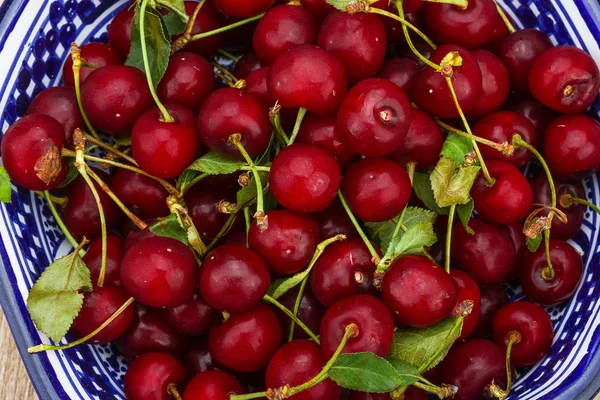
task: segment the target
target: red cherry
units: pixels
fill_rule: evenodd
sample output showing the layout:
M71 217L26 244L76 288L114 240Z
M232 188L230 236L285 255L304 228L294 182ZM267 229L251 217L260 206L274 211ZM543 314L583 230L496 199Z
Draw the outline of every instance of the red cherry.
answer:
M347 145L356 152L362 155L370 157L378 157L386 155L401 144L410 125L411 115L410 104L404 92L395 84L387 80L379 78L374 78L360 82L351 89L346 96L339 110L336 128Z
M183 394L183 400L227 400L231 394L244 394L246 391L238 380L234 377L223 371L217 370L210 370L201 373L189 382Z
M339 200L335 200L329 207L324 210L314 214L319 225L320 235L321 240L329 239L339 234L341 234L349 238L358 236L358 233L344 208Z
M214 8L212 3L208 2L200 9L197 15L191 32L191 36L201 33L212 31L221 28L221 24L217 21L217 12ZM214 55L218 49L222 47L222 34L216 34L200 40L189 41L183 50L203 56L209 57ZM191 19L199 2L194 1L185 1L185 12Z
M297 317L313 332L318 332L323 317L326 311L326 309L316 298L312 292L310 286L306 286L304 290L298 310ZM299 286L296 286L277 299L282 304L290 310L294 310L299 291ZM282 331L283 338L289 337L291 323L291 319L279 309L272 307L279 321ZM309 338L308 334L302 329L295 326L293 339L300 339Z
M120 53L123 58L127 57L129 53L131 45L131 29L135 8L133 7L125 7L119 11L111 22L108 27L108 39L111 46Z
M49 157L59 163L61 159L61 152L65 138L63 126L52 117L42 114L32 114L19 119L6 130L1 142L1 149L3 165L12 181L27 189L40 191L53 189L61 184L66 174L66 165L57 164L57 168L51 168L47 160ZM45 180L40 179L40 174Z
M413 38L413 44L417 51L426 58L430 59L434 51L434 49L426 42L417 36L418 37ZM411 48L407 45L401 47L398 54L401 57L411 59L417 62L421 70L426 68L425 63L418 57L414 54ZM411 93L411 99L415 95Z
M385 28L378 15L366 13L357 13L353 15L349 13L336 10L330 13L321 25L318 37L318 46L336 55L343 63L347 72L349 81L352 84L374 76L382 66L386 50L386 35Z
M123 239L118 236L111 234L107 234L107 243L106 266L104 282L105 286L122 286L120 275L120 264L125 252ZM93 283L97 282L100 274L102 254L102 241L100 237L91 243L83 258L82 258L90 272L91 279Z
M503 225L504 230L508 233L512 241L515 248L515 252L516 256L515 261L515 266L511 272L510 279L516 279L520 271L521 263L524 257L526 251L528 251L526 243L526 237L523 231L524 221L520 221L515 223L507 225ZM534 200L534 204L536 204L535 199Z
M181 242L175 239L157 236L145 239L128 249L122 261L121 268L121 276L124 287L135 299L143 304L153 307L176 307L187 302L192 298L196 284L196 278L198 266L191 250Z
M195 294L191 300L177 307L173 308L167 310L167 316L170 323L180 333L190 336L203 336L208 334L211 328L221 322L222 314L208 304L199 294Z
M206 371L215 369L217 366L215 361L210 353L208 344L208 340L203 338L204 339L199 339L191 344L186 353L183 359L183 364L186 370L188 377L192 377Z
M481 308L480 317L476 327L473 333L473 337L487 338L491 338L493 334L493 320L496 313L500 309L505 305L509 303L509 299L504 288L501 286L486 286L481 288L480 287L481 299Z
M343 166L355 159L357 155L350 148L342 139L339 129L336 130L337 114L319 115L308 113L304 119L300 128L296 142L315 146L323 149L333 156L337 158L339 164Z
M310 380L319 374L328 361L319 345L309 340L296 340L282 346L273 356L269 362L266 372L266 386L270 388L278 388L288 385L293 387L304 383ZM293 396L298 400L340 400L342 389L329 379L327 379L322 382Z
M234 75L239 79L245 79L250 73L259 69L262 67L259 60L254 52L247 52L237 63L234 70Z
M330 114L338 109L347 91L348 84L347 77L343 64L336 56L324 50L312 45L299 45L285 52L273 63L269 72L267 84L271 96L285 108L304 108L316 114Z
M418 63L412 59L399 57L384 61L383 65L377 74L377 77L389 80L397 85L406 93L409 98L412 97L415 88L416 78L417 75L421 69Z
M391 310L396 320L400 323L415 327L424 327L432 325L449 316L452 312L457 302L458 291L452 277L432 261L422 256L414 256L410 255L401 257L394 261L384 276L383 283L381 289L384 301Z
M500 41L505 37L509 35L510 33L506 24L502 18L497 18L493 26L493 30L489 39L485 46L489 50L496 54L498 53L498 49ZM506 16L514 26L514 22L509 15L505 13Z
M393 319L384 303L372 296L366 295L356 295L336 302L326 312L321 324L320 333L321 345L326 357L331 357L336 350L344 334L346 327L351 324L356 324L358 328L358 336L349 338L341 353L372 352L381 357L386 357L390 351L393 337L394 327Z
M275 102L268 91L267 84L267 80L270 67L263 67L249 73L247 77L245 78L246 84L244 91L252 95L260 101L264 106L269 107L275 104Z
M361 160L351 165L345 175L342 187L343 193L350 208L358 218L370 222L377 222L390 220L399 214L407 205L412 192L411 180L405 170L398 164L386 159L373 158Z
M326 0L300 0L300 4L312 14L320 21L321 21L327 17L331 11L336 10L333 6L327 3Z
M186 192L184 198L190 215L193 221L195 226L202 238L211 239L215 238L221 229L225 224L229 216L219 211L218 206L219 202L224 201L235 203L235 192L228 188L223 186L218 186L214 187L201 182L192 187L189 191Z
M246 313L232 315L223 323L212 330L209 337L209 344L212 355L220 364L232 370L242 372L253 372L266 367L272 356L279 347L281 342L281 333L276 315L267 306L260 304Z
M140 210L138 214L142 219L148 219L167 216L169 212L166 201L169 194L163 186L155 180L138 173L124 169L118 169L111 182L111 189L116 196L125 204L133 206L136 211Z
M505 347L508 345L510 332L517 332L521 340L513 345L511 353L511 364L515 366L528 366L533 365L541 361L549 350L552 344L554 336L552 322L547 312L538 305L524 301L518 301L506 305L497 312L494 318L493 327L495 342Z
M582 256L570 245L564 241L556 239L550 239L550 258L555 275L552 279L546 280L542 275L544 270L548 265L546 260L545 249L544 245L540 246L536 252L526 254L520 276L520 283L526 295L539 304L547 306L559 304L570 298L575 292L583 274L583 263Z
M504 105L505 109L516 112L525 116L532 122L536 130L536 144L538 148L543 148L543 138L545 130L549 123L558 117L559 113L544 105L536 99L530 96L524 96L518 99L510 100Z
M510 86L509 76L506 68L498 58L490 52L485 50L478 49L470 52L477 62L481 71L482 79L482 86L478 101L473 108L466 113L469 118L480 118L499 110L501 106L508 97Z
M213 0L214 5L230 16L243 19L244 18L248 18L259 14L265 11L273 4L274 0Z
M123 65L123 60L121 55L107 44L93 42L81 45L81 57L87 64L95 66L93 68L82 65L80 71L80 84L83 84L91 72L95 69L109 65ZM63 78L66 86L74 86L73 62L71 57L68 57L63 67Z
M176 387L182 387L185 382L185 371L179 362L172 356L168 354L158 353L149 353L138 357L128 368L124 380L124 388L127 399L134 400L170 400L171 396L168 392L169 385L176 385Z
M481 306L481 295L480 290L476 282L466 273L457 269L452 269L450 273L451 276L457 289L457 303L456 301L455 310L464 300L470 300L474 301L471 313L464 318L461 334L458 340L461 340L469 337L474 330L480 318Z
M142 230L138 230L137 227L130 230L125 239L125 250L127 250L139 242L147 238L157 236L150 229L152 224L156 223L156 220L147 221L149 226Z
M333 157L318 147L301 144L294 144L281 150L279 154L275 157L271 166L269 177L269 184L273 195L282 206L293 211L302 212L315 212L323 210L329 206L334 200L341 181L341 170Z

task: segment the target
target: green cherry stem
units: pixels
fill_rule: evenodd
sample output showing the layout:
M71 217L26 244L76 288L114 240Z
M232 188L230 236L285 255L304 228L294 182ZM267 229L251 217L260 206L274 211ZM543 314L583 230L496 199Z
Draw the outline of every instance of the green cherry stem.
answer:
M59 205L59 206L64 207L67 203L69 198L65 197L58 197L51 194L49 194L49 201ZM45 198L45 195L43 191L34 191L36 190L32 191L32 192L40 196Z
M232 54L223 49L219 49L217 52L227 58L237 63L238 62L240 61L240 58L235 56Z
M269 118L272 126L277 136L285 147L290 143L290 139L287 136L281 124L281 120L280 115L281 106L277 103L269 111Z
M373 7L369 7L368 12L377 14L391 18L399 22L404 26L405 26L413 31L418 35L430 46L434 49L438 48L425 34L412 24L403 18L387 11L377 8Z
M195 22L200 11L205 4L206 0L202 0L197 3L191 18L189 18L184 31L182 35L171 44L171 54L173 54L185 47L191 38L191 33L192 33Z
M367 247L372 257L372 260L375 265L379 264L381 260L379 255L373 246L361 227L356 218L350 209L341 191L342 190L338 190L338 197L342 205L353 224L363 241Z
M597 213L600 214L600 208L594 204L587 200L571 196L570 194L564 194L560 196L559 203L560 205L565 207L569 207L574 203L576 203L584 205L590 208Z
M209 176L211 175L207 174L200 174L194 178L186 185L181 187L180 190L179 196L180 198L193 186L197 183Z
M448 4L454 5L463 9L467 8L470 1L466 0L422 0L425 2L437 3Z
M28 348L28 353L32 354L41 352L46 351L55 351L62 350L74 347L87 341L92 338L100 332L110 324L115 319L129 306L134 302L134 298L130 298L118 309L103 323L95 330L86 336L68 344L60 346L58 346L43 344Z
M457 393L458 389L456 386L442 386L440 387L433 384L425 384L420 382L416 382L412 384L418 388L426 392L431 393L435 395L440 399L444 399L452 397Z
M280 309L283 312L297 324L301 328L307 333L312 340L316 343L320 345L320 341L318 337L295 315L278 301L269 295L265 295L262 299Z
M225 77L229 78L230 81L233 81L233 87L235 87L238 82L241 82L238 78L225 68L213 61L210 62L213 67L218 69Z
M489 391L491 395L495 398L499 400L504 400L509 394L512 387L512 381L511 354L513 345L521 342L522 338L521 334L516 331L510 331L507 335L508 342L506 349L506 369L507 379L506 390L501 389L493 380L489 386Z
M298 111L298 112L294 127L288 143L288 145L290 145L294 143L297 136L299 132L301 125L302 122L307 112L307 109L300 107Z
M102 148L108 152L113 154L127 161L136 166L138 165L135 159L124 153L118 150L114 147L104 142L89 135L84 134L86 141L92 143L97 146ZM89 151L89 146L87 150Z
M456 205L452 205L450 208L449 213L447 226L447 230L445 248L445 271L450 274L450 266L451 244L452 230L455 213Z
M499 15L505 24L510 33L512 33L516 32L516 30L514 26L509 19L504 11L497 2L498 1L494 0Z
M245 244L246 248L249 248L249 232L251 224L251 219L249 207L246 207L243 209L245 221Z
M305 278L301 282L298 293L295 300L293 312L293 315L298 316L298 313L304 291L309 278L308 273ZM293 339L295 328L296 323L293 319L290 324L290 329L288 337L288 342L291 342Z
M490 147L504 154L504 155L511 156L514 152L514 146L507 142L501 144L487 139L482 138L478 136L462 131L451 126L438 119L435 119L437 124L445 130L460 135L477 142Z
M203 39L217 34L222 33L227 31L260 19L266 14L261 12L261 14L254 16L223 27L210 31L197 34L191 37L189 41L194 41Z
M77 44L73 41L70 52L73 63L74 84L76 95L77 100L79 109L88 130L92 133L93 137L99 140L99 137L88 118L83 107L81 97L80 70L82 63L80 55L81 51Z
M217 243L224 235L228 233L237 217L237 213L236 215L235 213L230 215L228 219L222 227L215 238L212 240L206 248L205 254L209 252L211 249L215 247Z
M67 228L55 207L54 203L52 202L51 197L49 191L43 191L44 196L48 202L48 205L59 227L71 245L75 248L78 246L78 243ZM84 257L83 256L80 251L80 256Z

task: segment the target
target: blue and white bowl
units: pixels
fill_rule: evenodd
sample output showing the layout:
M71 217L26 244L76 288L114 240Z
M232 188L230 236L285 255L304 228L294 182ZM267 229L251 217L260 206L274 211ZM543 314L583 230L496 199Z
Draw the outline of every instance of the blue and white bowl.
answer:
M41 399L124 399L123 380L126 364L113 347L84 345L64 351L29 355L26 348L41 343L50 343L48 338L37 331L27 312L26 301L29 289L47 264L70 251L70 247L54 222L46 202L29 191L15 186L13 190L13 202L0 206L0 252L3 266L0 270L0 300L29 374ZM5 0L0 9L0 106L3 111L0 120L2 133L19 117L23 116L32 98L43 89L61 84L61 67L68 56L71 42L106 41L106 28L115 13L130 3L126 0ZM575 296L565 305L549 310L554 322L555 340L550 353L542 362L519 376L509 398L522 400L539 399L592 399L600 386L600 250L599 246L600 222L596 214L587 211L582 229L571 242L585 257L585 274ZM600 64L600 5L598 0L499 0L520 28L531 27L545 31L555 44L570 44L585 49ZM600 203L600 190L598 175L585 182L588 198L596 204ZM594 116L599 117L600 105L598 100L593 107ZM515 299L524 296L517 292L512 294ZM64 344L74 338L66 337Z

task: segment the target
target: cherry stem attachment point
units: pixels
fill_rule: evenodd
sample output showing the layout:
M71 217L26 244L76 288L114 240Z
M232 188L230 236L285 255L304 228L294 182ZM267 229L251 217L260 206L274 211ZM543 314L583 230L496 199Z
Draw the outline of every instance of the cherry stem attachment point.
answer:
M298 111L298 112L294 127L288 143L288 145L290 145L294 143L300 130L301 124L307 112L307 109L300 107Z
M341 191L342 190L338 190L338 197L342 205L353 224L359 235L367 247L372 257L372 260L375 265L379 265L381 259L371 242L364 232L353 213L350 209Z
M445 270L449 275L450 271L450 266L451 244L452 230L455 213L456 209L456 205L452 205L450 208L449 213L447 226L447 230L445 248Z
M564 194L560 196L559 202L561 206L565 207L569 207L574 203L576 203L584 205L591 208L594 211L600 215L600 208L594 204L587 200L571 196L570 194Z
M499 400L504 400L509 394L512 387L512 370L510 361L512 349L513 345L521 342L522 338L521 334L517 331L510 331L507 335L508 342L506 349L506 364L507 384L505 390L501 389L493 379L489 387L489 391L491 395L495 398Z
M269 118L272 126L279 140L282 142L283 146L287 146L290 142L290 140L287 136L281 124L281 120L280 113L281 107L277 102L269 111Z
M81 51L77 44L73 41L70 52L73 63L72 71L73 69L75 91L76 93L76 97L79 109L88 130L90 131L94 138L99 139L99 136L93 127L86 114L82 104L81 95L80 73L80 69L82 64L81 57Z
M52 202L51 197L49 191L43 191L44 196L48 202L48 205L59 227L71 245L75 248L78 246L78 243L67 228L55 207L54 203ZM80 253L81 257L84 255Z
M168 385L167 390L168 394L172 396L175 400L182 400L182 398L177 388L176 384L173 383Z
M303 329L314 342L320 345L320 341L318 337L299 319L288 309L284 306L278 301L269 295L265 295L262 299L280 309L283 312L296 323L299 327Z
M266 14L261 12L261 14L254 16L223 27L210 31L197 34L191 37L189 41L194 41L203 39L217 34L222 33L227 31L260 19Z
M505 24L510 33L512 33L516 32L516 30L514 26L504 11L497 2L497 0L494 0L499 15Z
M451 385L447 385L437 386L433 384L425 384L418 382L413 383L413 385L418 388L426 392L431 393L435 395L440 399L444 399L452 397L457 393L458 389L456 386Z

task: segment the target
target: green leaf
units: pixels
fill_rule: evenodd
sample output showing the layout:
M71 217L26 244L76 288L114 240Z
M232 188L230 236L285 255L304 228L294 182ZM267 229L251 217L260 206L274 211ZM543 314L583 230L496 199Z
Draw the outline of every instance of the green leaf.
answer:
M389 245L394 247L394 254L393 259L403 255L414 254L420 254L423 248L431 246L437 241L437 237L434 231L433 226L430 222L418 222L412 226L402 235L397 240L397 238Z
M10 178L7 172L4 167L0 166L0 201L7 203L11 202L11 198L12 192Z
M144 26L144 34L146 46L148 62L153 85L156 87L162 78L167 68L171 51L171 45L170 36L161 14L157 11L148 8L145 13ZM136 7L132 26L131 45L130 52L125 64L139 69L145 73L144 61L141 44L140 27L140 8Z
M537 237L531 238L527 238L526 241L527 246L530 252L534 252L537 251L541 244L543 234L541 233L536 236Z
M238 191L236 197L236 201L239 208L244 204L254 199L256 196L257 189L256 188L256 183L254 179L254 175L250 173L250 184L246 187L243 188ZM268 172L264 171L259 171L259 175L261 178L261 182L264 189L268 181Z
M193 170L211 175L222 175L232 173L247 165L245 162L229 158L212 151L211 151L193 162L188 168Z
M422 201L427 208L440 215L449 215L449 207L442 208L436 203L431 185L430 177L431 176L425 173L415 172L413 180L413 189L418 198Z
M472 199L466 204L457 206L456 210L460 220L463 225L465 229L469 234L474 235L475 233L468 225L474 209L474 203Z
M180 224L176 215L171 213L170 215L163 219L156 222L154 225L150 226L149 230L158 236L169 237L180 241L189 246L188 236L187 232Z
M335 362L329 371L329 377L340 386L344 388L366 392L375 393L387 393L402 385L406 385L405 380L388 361L370 352L362 353L341 354Z
M170 36L174 36L183 33L187 24L181 20L180 16L174 13L169 13L162 17L165 25Z
M468 203L470 199L470 191L479 173L480 167L476 166L471 166L464 168L455 169L455 166L452 160L446 157L441 157L430 177L431 185L436 203L441 207L449 206Z
M45 269L33 286L29 294L27 305L30 315L37 328L56 342L60 341L68 331L83 305L83 295L80 291L92 291L92 284L89 271L79 255L73 253L56 260Z
M352 2L354 0L326 0L327 3L331 5L338 10L343 11L347 11L347 7L348 3Z
M287 278L279 279L273 282L270 287L268 291L274 299L277 299L301 283L306 277L310 273L311 269L308 268L305 270L297 273L291 277Z
M404 216L403 221L403 225L408 229L419 223L423 222L427 222L433 225L437 218L437 214L432 211L417 207L407 207Z
M453 326L456 320L456 317L449 317L438 323L426 328L403 328L396 330L388 358L403 361L418 368L422 368L426 371L436 366L447 354L451 346L458 338L462 329L462 323L459 329L453 331ZM443 347L439 355L429 363L428 362L441 346Z
M414 383L418 382L421 377L421 375L418 370L414 365L408 363L401 360L389 359L388 362L395 368L399 375L403 378L406 383L402 386L410 385Z
M184 28L187 23L189 19L185 9L185 5L184 0L154 0L159 8L163 8L168 10L172 13L166 15L174 15L180 20ZM179 33L183 32L183 28Z
M74 156L68 160L67 171L65 178L62 183L58 186L60 188L68 186L79 174L78 170L77 169L74 164L75 160Z
M466 155L473 150L473 146L471 140L461 135L454 133L450 133L447 137L445 141L440 155L448 158L452 160L457 168L461 166L463 163Z
M200 175L198 172L193 170L187 169L179 176L177 184L177 189L181 190L185 188L191 183L193 179Z

